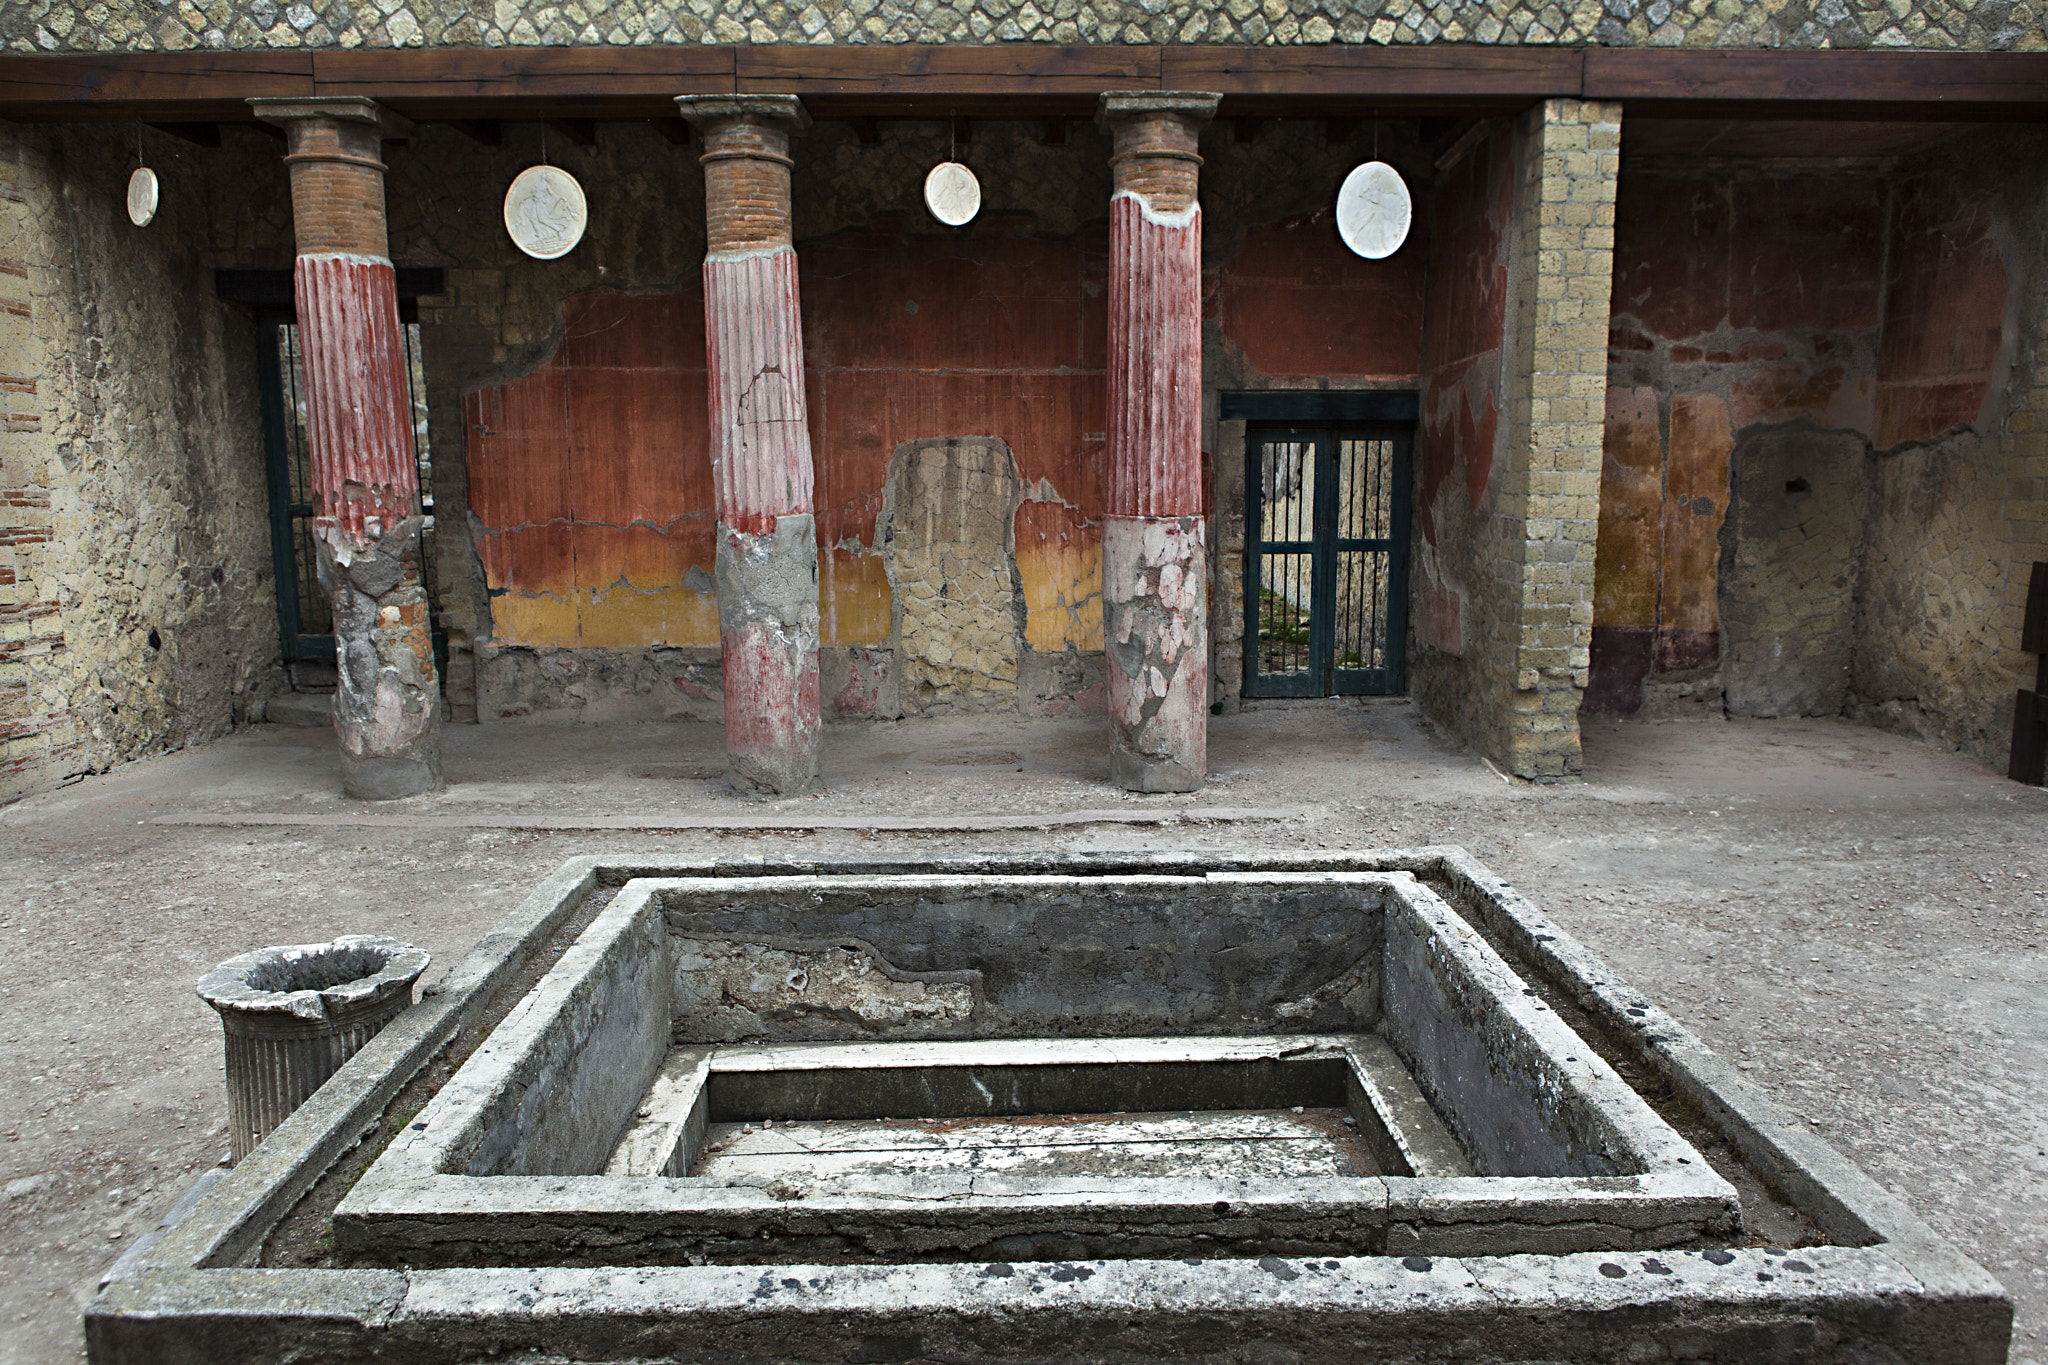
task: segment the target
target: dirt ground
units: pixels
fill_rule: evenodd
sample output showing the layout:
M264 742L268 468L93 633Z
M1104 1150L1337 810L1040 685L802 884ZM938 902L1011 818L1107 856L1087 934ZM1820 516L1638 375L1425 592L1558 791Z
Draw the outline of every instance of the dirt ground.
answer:
M1509 785L1401 701L1265 703L1213 721L1210 788L1190 797L1131 797L1109 788L1102 724L967 717L830 729L823 793L763 810L723 791L719 731L706 725L450 727L447 793L369 809L341 801L330 732L270 725L0 808L0 1362L82 1361L79 1318L103 1269L227 1148L219 1024L191 989L212 964L253 947L380 931L421 944L444 969L554 865L578 853L890 849L1344 848L1451 842L1467 846L1834 1142L2004 1283L2018 1302L2014 1365L2048 1365L2048 794L1901 738L1837 722L1605 723L1586 733L1587 780L1553 787ZM1036 832L634 830L707 816L882 819L1086 811L1134 814L1164 808L1236 813L1161 827L1093 821ZM160 817L290 816L289 825L167 824ZM532 820L607 822L611 829L520 829Z

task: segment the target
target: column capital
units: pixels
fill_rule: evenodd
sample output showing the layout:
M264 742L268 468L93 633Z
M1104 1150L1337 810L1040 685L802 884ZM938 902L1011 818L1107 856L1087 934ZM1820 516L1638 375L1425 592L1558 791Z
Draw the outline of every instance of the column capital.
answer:
M798 96L791 95L687 95L676 97L675 102L682 117L701 130L723 122L742 119L758 121L781 126L788 133L802 132L810 126L811 119Z
M311 119L330 119L339 122L371 124L380 137L390 139L409 137L413 123L368 97L299 98L295 97L254 97L245 101L260 121L284 125Z
M1100 95L1097 120L1110 127L1126 119L1166 114L1178 115L1198 128L1213 118L1222 97L1220 93L1180 91L1110 91Z

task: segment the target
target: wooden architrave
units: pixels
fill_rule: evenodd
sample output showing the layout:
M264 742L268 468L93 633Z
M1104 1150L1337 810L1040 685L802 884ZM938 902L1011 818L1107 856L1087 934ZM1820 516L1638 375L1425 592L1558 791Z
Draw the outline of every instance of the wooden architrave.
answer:
M967 118L1087 118L1104 89L1204 89L1225 94L1224 117L1411 115L1508 109L1555 96L1625 101L1632 116L1989 120L2048 118L2048 53L1631 49L1475 45L1236 47L991 45L556 47L267 52L0 54L0 117L25 121L246 122L249 96L370 96L416 120L672 118L675 95L772 92L800 95L817 118L935 117L941 104Z

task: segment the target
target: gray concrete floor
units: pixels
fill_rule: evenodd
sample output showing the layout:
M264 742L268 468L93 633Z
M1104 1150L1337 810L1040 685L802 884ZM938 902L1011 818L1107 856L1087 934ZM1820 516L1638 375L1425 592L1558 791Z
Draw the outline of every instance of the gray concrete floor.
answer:
M0 808L0 1362L80 1360L79 1317L101 1270L226 1149L218 1024L190 987L214 962L256 946L381 931L422 944L444 968L549 869L574 853L857 849L1338 848L1455 841L1472 849L2003 1280L2020 1304L2013 1362L2048 1363L2048 794L1901 738L1833 721L1598 725L1586 733L1587 781L1544 789L1508 784L1401 701L1269 704L1213 721L1211 788L1191 797L1131 797L1108 789L1101 723L961 718L831 729L823 794L763 809L734 802L718 781L720 733L706 725L450 727L446 794L366 810L342 801L329 733L264 725L209 747L135 765ZM1142 816L1168 808L1192 817L1164 827L1094 821L1041 830L875 831L862 823L1087 811ZM852 823L812 832L687 829L688 821L734 816ZM159 820L289 816L291 825L162 824ZM535 832L526 822L615 826Z

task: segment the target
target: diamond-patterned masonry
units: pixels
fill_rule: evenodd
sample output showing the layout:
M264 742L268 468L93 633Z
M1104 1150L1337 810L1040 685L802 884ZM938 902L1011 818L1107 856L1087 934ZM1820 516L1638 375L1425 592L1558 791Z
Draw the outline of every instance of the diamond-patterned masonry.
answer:
M322 6L302 0L20 0L0 8L0 41L14 52L691 44L982 44L986 43L1271 45L1464 43L1821 49L1881 47L1938 50L2048 50L2047 0L1660 0L1216 0L1196 5L1140 0L839 0L835 3L787 3L783 0L574 0L566 5L540 0L335 0Z

